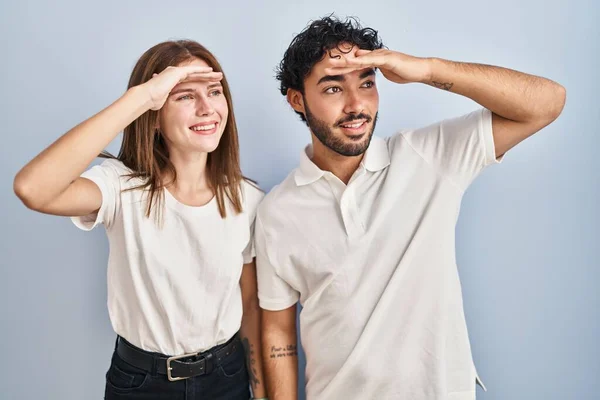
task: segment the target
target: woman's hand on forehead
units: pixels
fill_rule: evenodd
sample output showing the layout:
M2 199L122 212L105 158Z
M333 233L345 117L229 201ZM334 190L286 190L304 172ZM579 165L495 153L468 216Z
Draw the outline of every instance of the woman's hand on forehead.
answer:
M150 109L155 110L159 110L163 106L172 90L179 84L185 82L219 82L223 77L223 72L214 72L211 67L206 66L186 65L188 66L168 67L159 74L154 74L152 78L141 86L145 87L148 92L150 104Z

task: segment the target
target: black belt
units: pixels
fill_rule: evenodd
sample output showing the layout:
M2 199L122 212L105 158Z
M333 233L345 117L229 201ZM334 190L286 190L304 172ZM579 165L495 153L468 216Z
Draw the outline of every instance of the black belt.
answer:
M225 358L236 351L241 344L238 333L227 342L202 353L193 353L170 357L156 353L151 353L138 348L131 344L121 337L117 339L116 351L119 357L128 363L136 367L151 373L156 365L156 372L167 376L170 381L175 381L209 373Z

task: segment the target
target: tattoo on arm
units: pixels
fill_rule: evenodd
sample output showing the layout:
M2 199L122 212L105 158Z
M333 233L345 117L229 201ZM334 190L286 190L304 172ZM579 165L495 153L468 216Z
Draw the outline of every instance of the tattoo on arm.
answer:
M297 356L297 345L287 344L289 345L279 347L277 346L272 346L270 350L270 358L273 359L277 358Z
M256 386L260 384L260 382L257 377L257 371L255 367L256 363L256 358L255 360L254 354L253 345L250 344L248 338L244 337L242 340L242 344L245 350L246 360L249 377L251 384Z
M445 90L450 91L453 85L453 83L445 83L433 81L432 83L434 87Z

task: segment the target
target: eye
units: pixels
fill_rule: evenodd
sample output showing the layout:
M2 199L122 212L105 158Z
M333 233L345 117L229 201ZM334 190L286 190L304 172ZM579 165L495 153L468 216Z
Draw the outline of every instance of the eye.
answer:
M178 101L183 100L187 100L192 99L192 96L190 94L186 94L186 95L181 96L176 99Z
M212 97L213 96L220 96L222 93L222 91L218 89L212 91L208 94Z
M341 92L341 88L336 86L332 87L330 87L324 90L324 93L331 94L337 93Z
M371 80L365 82L360 86L366 88L371 88L375 86L375 82Z

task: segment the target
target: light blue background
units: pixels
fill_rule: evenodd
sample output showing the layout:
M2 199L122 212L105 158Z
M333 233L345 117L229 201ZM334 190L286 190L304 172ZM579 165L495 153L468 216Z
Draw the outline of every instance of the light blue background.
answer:
M222 62L233 91L236 116L240 127L243 171L268 190L297 165L299 153L309 139L309 133L278 92L273 72L289 42L311 20L335 11L339 16L358 15L364 24L378 29L388 47L418 56L430 56L500 65L548 77L562 83L568 90L567 106L559 120L509 153L502 165L488 168L467 192L458 226L457 252L474 357L489 392L478 392L478 399L579 400L600 398L599 257L598 247L600 183L596 157L600 143L599 70L600 6L591 0L558 1L522 0L345 1L263 2L139 1L115 1L91 2L73 0L46 2L4 2L0 5L1 103L2 135L0 181L2 222L0 300L0 399L101 399L114 340L106 309L106 282L107 242L103 228L84 235L66 219L29 212L12 193L12 179L21 166L66 131L121 96L135 61L151 45L171 38L192 38L208 46ZM467 99L422 85L397 86L379 77L381 104L377 135L386 137L401 127L416 127L473 110L477 105ZM115 153L119 148L116 140L109 149Z

